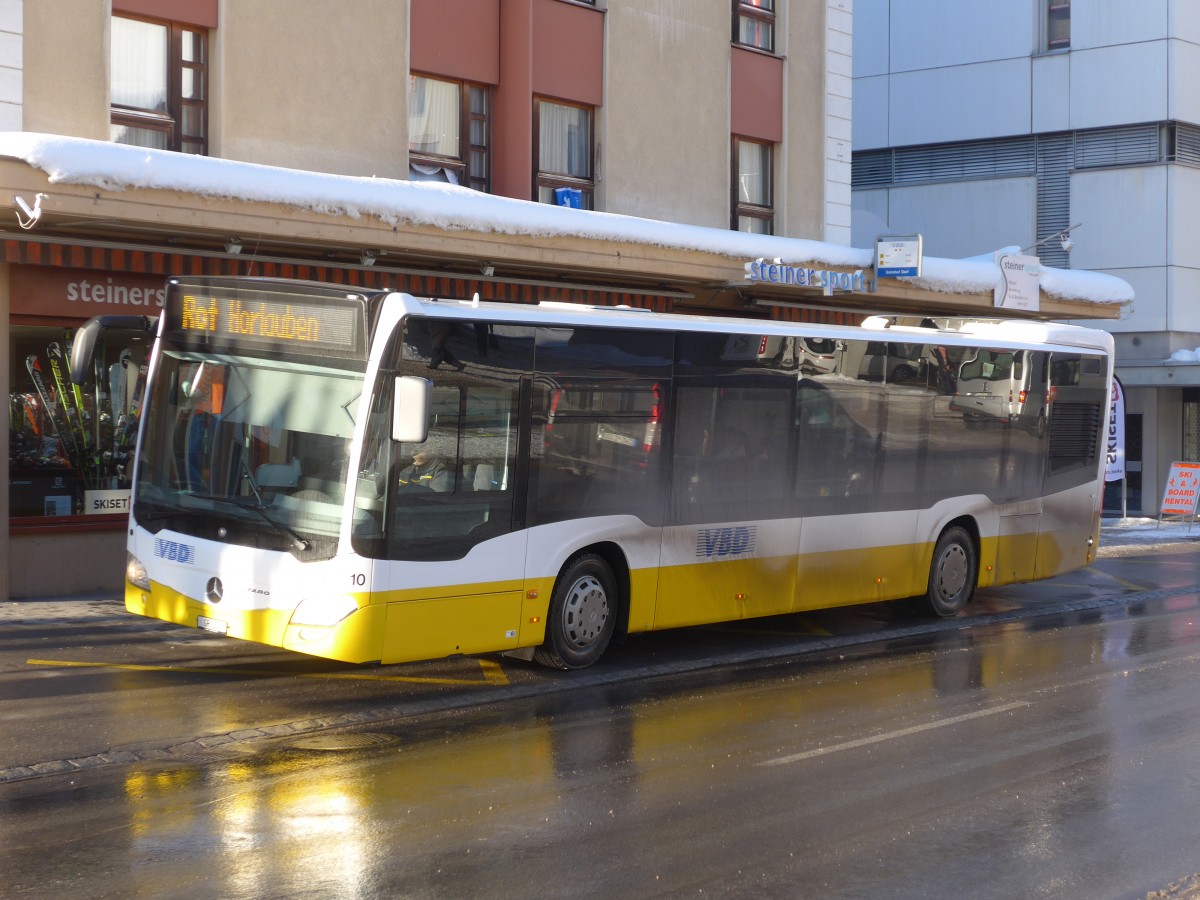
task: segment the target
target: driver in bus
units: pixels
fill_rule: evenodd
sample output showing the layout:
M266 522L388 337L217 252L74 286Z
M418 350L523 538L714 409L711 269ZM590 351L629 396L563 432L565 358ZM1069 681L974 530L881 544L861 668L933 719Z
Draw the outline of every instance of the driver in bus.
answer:
M398 477L400 490L428 489L438 492L450 491L452 487L452 474L430 440L416 446L413 452L412 463L401 471Z

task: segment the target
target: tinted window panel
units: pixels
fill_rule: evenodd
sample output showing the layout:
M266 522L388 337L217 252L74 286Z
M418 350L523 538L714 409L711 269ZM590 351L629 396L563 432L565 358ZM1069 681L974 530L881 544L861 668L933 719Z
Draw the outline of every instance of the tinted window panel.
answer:
M663 523L663 493L661 488L663 383L644 381L595 380L573 377L552 379L539 374L534 387L534 411L530 471L532 498L531 523L536 524L581 517L615 514L634 514L650 525Z
M593 328L543 327L536 329L535 375L530 460L531 523L543 523L581 516L633 514L649 524L662 524L664 512L662 429L673 356L673 337L659 332Z
M800 379L796 399L797 442L796 494L801 515L841 514L873 511L877 508L879 459L883 445L884 410L882 385L870 382L867 341L849 341L844 343L833 371L805 376Z
M644 376L666 378L670 375L673 352L672 336L658 332L589 328L543 327L537 329L536 367L539 374L552 376L578 374L602 374L607 377Z
M713 383L681 381L677 386L676 427L674 433L675 470L672 497L672 520L677 523L723 522L784 517L795 513L785 486L790 482L791 426L795 377L763 378L731 376Z

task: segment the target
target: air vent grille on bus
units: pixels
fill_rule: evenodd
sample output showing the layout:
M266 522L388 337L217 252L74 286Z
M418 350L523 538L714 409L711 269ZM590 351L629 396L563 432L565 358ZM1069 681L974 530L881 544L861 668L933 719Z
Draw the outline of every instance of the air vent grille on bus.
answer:
M1088 403L1055 402L1052 406L1049 434L1049 453L1051 472L1095 462L1097 457L1101 416L1101 403Z

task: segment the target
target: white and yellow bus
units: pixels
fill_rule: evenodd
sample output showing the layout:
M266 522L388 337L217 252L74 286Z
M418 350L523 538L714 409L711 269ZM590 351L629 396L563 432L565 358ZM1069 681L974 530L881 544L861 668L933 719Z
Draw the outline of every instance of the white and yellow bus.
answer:
M902 325L876 318L857 328L683 316L562 304L520 305L418 299L404 294L259 279L172 279L152 351L138 438L129 526L126 607L134 613L340 661L389 663L503 651L561 668L585 667L599 658L614 635L916 596L935 616L957 615L977 588L1050 577L1089 564L1099 535L1103 468L1102 438L1114 357L1109 334L1076 327L1030 322ZM956 403L956 377L964 361L1018 354L1046 379L1044 426L1025 427L1012 415L989 419ZM828 350L818 364L758 349L797 338ZM73 371L87 371L89 351L110 320L96 320L75 340Z

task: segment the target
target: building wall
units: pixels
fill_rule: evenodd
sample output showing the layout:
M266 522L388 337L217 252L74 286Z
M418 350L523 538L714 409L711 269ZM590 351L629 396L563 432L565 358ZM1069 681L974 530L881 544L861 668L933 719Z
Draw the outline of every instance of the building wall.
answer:
M1042 53L1044 3L899 4L888 0L856 0L854 36L854 151L1019 137L1041 136L1171 121L1200 125L1200 94L1190 88L1200 80L1200 5L1185 0L1154 0L1133 4L1117 0L1090 0L1071 4L1069 52ZM1165 360L1176 350L1200 347L1200 223L1193 214L1200 197L1200 170L1182 160L1075 168L1069 178L1069 224L1073 227L1070 268L1102 270L1129 281L1137 296L1129 315L1103 325L1115 335L1118 364ZM958 179L900 187L873 187L854 192L854 245L865 246L879 232L924 234L926 253L951 257L971 255L1007 245L1032 246L1037 238L1037 179L982 178L965 175ZM1182 450L1180 388L1129 389L1130 411L1144 415L1144 511L1155 513L1167 467ZM1197 383L1195 369L1177 372L1186 384Z
M1165 273L1167 262L1167 198L1168 166L1151 166L1112 170L1097 170L1073 173L1071 180L1071 221L1082 223L1071 259L1072 267L1087 268L1095 266L1135 273L1142 287L1149 287L1146 278L1153 272ZM1111 324L1113 331L1157 330L1171 327L1168 318L1168 296L1163 293L1139 293L1131 317Z
M610 4L607 11L605 98L597 145L598 207L616 213L659 218L710 227L727 228L730 220L730 16L728 4L687 0L643 0Z
M595 105L597 209L717 228L729 228L734 87L767 88L768 107L739 110L778 145L775 194L776 232L783 235L849 242L850 190L852 0L787 0L778 4L776 53L758 54L731 45L731 0L598 0L596 7L545 0L354 0L352 16L344 4L277 0L0 0L0 128L109 139L110 21L113 11L210 27L208 67L209 154L213 157L343 175L408 178L407 95L410 69L493 85L493 190L500 195L530 197L532 173L532 97L539 95ZM0 469L0 588L25 597L120 589L125 530L115 516L97 523L63 516L47 526L25 509L10 532L8 460ZM53 313L31 306L12 272L31 263L0 264L0 347L11 348L14 316L20 328L56 328L85 319L90 309ZM749 79L735 86L732 58L745 52L756 56L745 69ZM109 263L75 263L86 277L110 277ZM421 67L409 60L415 28L432 37L411 50ZM21 387L8 384L10 359L0 375L4 395ZM199 209L191 224L203 231L206 216ZM122 241L121 231L103 237Z
M851 194L852 91L853 87L852 67L853 21L851 0L826 0L822 3L794 3L790 8L793 26L790 37L787 94L788 127L786 146L793 148L787 160L795 169L789 173L787 204L790 219L806 223L808 210L821 207L820 200L811 193L819 185L824 191L822 240L850 244L851 238L852 201ZM823 142L824 178L818 177L804 166L817 142ZM815 64L812 35L824 34L823 68ZM822 119L824 123L824 136L806 125ZM823 110L813 109L815 102L823 102Z
M8 559L20 560L19 564L12 565L7 582L11 598L22 599L59 596L66 594L112 594L121 591L124 575L125 543L125 528L117 527L104 530L78 530L69 534L71 559L81 561L81 565L64 565L64 536L48 532L15 534L10 537Z
M11 543L8 525L9 495L9 459L7 453L0 460L0 603L10 600L10 575ZM9 293L9 264L0 264L0 346L8 348L10 344ZM8 365L0 365L0 396L8 398L12 389ZM8 447L10 439L9 430L9 417L0 418L0 446Z
M105 140L109 138L109 66L108 59L110 6L106 0L64 0L52 3L39 2L23 3L23 130Z
M219 24L211 39L210 156L321 172L393 178L407 178L408 1L400 0L356 0L350 22L343 4L307 3L301 16L293 0L257 0L253 3L223 2Z
M1036 224L1036 181L1032 178L995 178L977 181L960 181L921 186L858 191L854 198L855 210L853 246L872 247L877 236L891 233L922 234L924 253L931 256L955 259L984 255L1006 246L1025 246L1033 242Z
M1136 4L1110 0L1071 5L1071 52L1039 55L1039 4L893 4L887 0L857 0L855 7L855 91L854 142L855 150L1109 126L1115 124L1175 119L1200 122L1200 93L1168 89L1168 84L1195 84L1200 77L1200 9L1181 0L1152 0Z
M407 101L410 6L422 28L464 13L430 0L358 0L351 28L337 5L315 4L298 17L290 0L260 0L254 3L220 3L218 27L211 33L209 56L209 155L251 162L351 175L407 178ZM727 227L730 213L730 0L635 0L593 10L551 3L548 9L604 21L603 89L595 132L598 209L714 227ZM777 60L783 70L782 151L777 162L777 231L785 235L850 242L851 0L794 0L779 7ZM112 0L55 0L54 4L0 0L0 127L104 139L108 136L108 26ZM497 191L526 197L530 170L529 113L524 111L514 132L511 111L498 106L493 122ZM556 53L571 53L544 36L538 53L535 12L548 0L526 0L530 78L514 102L527 108L531 90L566 98L562 92L532 83ZM522 22L504 24L502 4L488 0L488 21L496 20L496 50ZM22 47L54 47L54 53L28 53L21 72ZM490 69L459 76L491 82ZM446 55L421 45L426 63Z
M23 0L0 0L0 130L16 131L22 128L23 74L23 31L24 25Z

